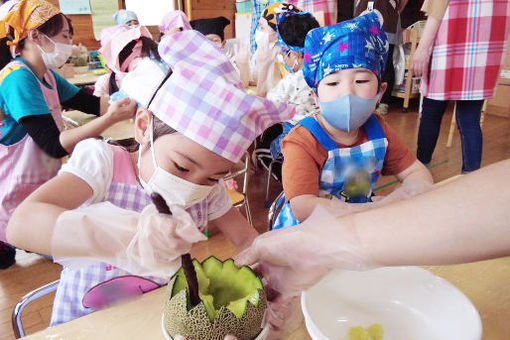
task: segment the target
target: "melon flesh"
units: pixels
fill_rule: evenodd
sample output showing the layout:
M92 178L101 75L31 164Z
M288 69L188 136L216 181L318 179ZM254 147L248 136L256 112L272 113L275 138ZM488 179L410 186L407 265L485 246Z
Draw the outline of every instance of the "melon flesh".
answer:
M227 260L223 262L214 257L210 257L201 263L193 259L193 264L196 272L201 302L192 309L189 300L189 290L183 270L179 270L169 283L169 298L165 307L165 325L170 335L181 334L190 339L204 340L223 339L224 335L231 334L236 336L240 339L254 339L261 330L262 320L267 304L266 297L261 281L249 267L244 266L240 268L236 267L232 259Z

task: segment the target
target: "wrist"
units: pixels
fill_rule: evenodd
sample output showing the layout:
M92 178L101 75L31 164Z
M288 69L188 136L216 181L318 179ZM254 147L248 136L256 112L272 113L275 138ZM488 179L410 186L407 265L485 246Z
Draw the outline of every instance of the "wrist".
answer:
M103 114L100 118L106 127L114 124L118 121L115 119L115 115L113 115L109 110Z

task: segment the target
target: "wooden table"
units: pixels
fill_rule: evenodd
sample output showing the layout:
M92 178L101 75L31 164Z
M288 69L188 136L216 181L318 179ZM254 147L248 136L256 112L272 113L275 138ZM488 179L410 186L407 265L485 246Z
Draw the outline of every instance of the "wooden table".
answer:
M101 76L89 71L88 72L82 73L78 73L74 74L74 76L70 78L65 79L74 85L79 86L94 85L99 77Z
M160 323L166 291L166 286L124 304L91 314L64 324L44 330L27 337L27 339L154 339L163 339ZM431 267L425 268L446 279L459 288L473 303L480 313L484 330L483 340L508 340L510 333L510 325L508 321L510 317L510 257L462 265ZM193 248L192 255L201 261L213 253L222 260L232 256L236 253L234 247L220 234L216 234L207 241L196 244ZM281 340L310 340L300 313L296 313L292 327Z

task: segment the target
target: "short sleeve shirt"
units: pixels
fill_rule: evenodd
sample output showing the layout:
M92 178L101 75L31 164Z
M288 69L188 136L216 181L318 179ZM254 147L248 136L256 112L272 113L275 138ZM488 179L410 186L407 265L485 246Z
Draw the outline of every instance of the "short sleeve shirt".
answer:
M107 142L96 139L87 139L78 143L74 149L72 155L69 159L62 167L59 173L70 173L81 179L89 185L93 192L92 196L82 205L87 205L105 201L111 186L114 168L114 156L112 148ZM206 199L206 209L203 213L207 216L207 220L213 220L219 218L228 212L232 207L231 201L225 189L224 181L220 181L219 183L215 184L211 192ZM198 204L188 209L201 209L202 205Z
M0 76L0 106L5 116L4 120L0 122L0 144L11 145L16 143L23 139L27 132L19 122L22 118L33 115L39 115L50 114L51 112L45 101L39 82L35 74L24 67L16 66L5 68ZM64 102L75 96L78 92L79 88L70 83L52 69L51 71L56 80L60 102ZM21 61L30 68L27 62L21 58L16 58L15 61ZM43 85L51 89L50 85L43 81Z
M318 196L319 192L319 182L320 172L328 157L328 152L305 127L298 125L290 131L286 138L282 140L282 151L285 160L282 167L282 174L283 186L287 200L290 200L295 197L307 194ZM382 117L377 115L386 136L388 143L382 171L382 175L396 175L405 170L415 162L416 158L411 152L397 133L386 123ZM364 129L360 128L357 141L352 146L338 145L339 148L348 147L353 147L369 141Z

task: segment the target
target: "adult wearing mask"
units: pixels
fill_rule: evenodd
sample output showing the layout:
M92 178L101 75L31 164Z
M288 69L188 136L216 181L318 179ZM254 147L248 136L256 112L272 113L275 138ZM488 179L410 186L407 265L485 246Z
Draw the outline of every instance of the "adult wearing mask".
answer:
M72 51L70 21L53 5L43 0L21 0L0 21L0 105L1 111L0 120L0 268L6 268L14 263L15 250L5 243L5 228L12 213L19 203L42 184L56 175L61 163L61 158L71 153L75 145L81 140L92 137L98 137L107 128L117 122L132 117L135 112L135 103L127 99L108 107L107 101L90 95L68 82L54 71L66 62ZM101 117L81 127L62 132L61 104L68 107L96 115Z

